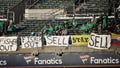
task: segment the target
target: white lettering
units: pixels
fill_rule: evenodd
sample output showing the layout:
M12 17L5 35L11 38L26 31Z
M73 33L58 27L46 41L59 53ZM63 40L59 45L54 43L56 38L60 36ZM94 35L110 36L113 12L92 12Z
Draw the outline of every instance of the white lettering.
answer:
M119 64L119 59L114 59L110 57L111 58L100 59L94 58L96 57L91 57L90 59L90 63L93 64Z
M47 59L41 60L38 58L34 58L34 64L62 64L62 60L60 59L54 59L56 58L51 59Z
M7 65L7 61L5 60L0 60L0 65L2 66Z

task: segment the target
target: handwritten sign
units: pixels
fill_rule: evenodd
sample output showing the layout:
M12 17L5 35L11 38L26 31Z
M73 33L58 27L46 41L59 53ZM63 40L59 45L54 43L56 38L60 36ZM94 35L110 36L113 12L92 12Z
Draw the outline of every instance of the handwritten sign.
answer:
M87 35L73 35L71 36L72 44L73 45L87 45L89 40L89 37L91 36Z
M26 37L21 37L21 40L22 48L29 48L42 47L42 44L41 37L31 36L24 36Z
M69 44L69 36L45 36L46 42L46 46L68 46Z
M17 37L0 37L0 51L16 51L17 49Z
M106 49L110 48L111 44L111 35L100 35L93 33L91 33L90 38L88 45L88 47L98 49Z

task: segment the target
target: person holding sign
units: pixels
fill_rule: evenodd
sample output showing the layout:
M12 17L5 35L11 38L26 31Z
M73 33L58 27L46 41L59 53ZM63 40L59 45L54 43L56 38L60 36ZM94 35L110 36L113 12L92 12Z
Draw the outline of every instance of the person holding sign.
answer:
M80 25L80 29L82 33L82 34L86 34L87 30L87 26L83 23L81 27Z
M11 35L13 31L14 32L16 30L16 26L15 28L14 24L10 24L8 27L7 31L8 35Z
M114 33L120 34L120 24L117 24L114 31L116 32Z
M3 29L3 22L0 21L0 37L2 35Z

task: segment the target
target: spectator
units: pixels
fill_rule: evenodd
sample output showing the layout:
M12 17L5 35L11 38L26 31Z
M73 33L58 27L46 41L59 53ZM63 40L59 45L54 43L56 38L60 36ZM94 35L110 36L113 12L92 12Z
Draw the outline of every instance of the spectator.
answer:
M107 17L106 16L102 16L102 20L103 18L102 23L102 30L105 30L107 26Z
M84 22L81 27L80 25L80 31L84 34L86 34L87 30L87 26L85 26Z
M42 32L38 32L38 36L42 36Z
M49 32L47 31L42 35L45 36L51 36Z
M113 32L113 26L112 28L111 24L108 24L107 28L105 29L108 30L109 32Z
M3 22L0 21L0 37L2 35L3 31Z
M88 21L86 25L88 29L92 28L95 23L96 22L93 22L89 21L89 23Z
M80 28L81 30L86 32L87 30L87 26L84 25L86 24L82 24L82 26L80 26Z
M99 35L100 34L102 33L102 25L100 21L98 25L98 31L97 29Z
M50 24L49 27L49 31L53 32L52 31L54 30L52 26Z
M67 35L68 33L68 32L67 28L63 27L61 33L61 35Z
M43 34L47 35L49 35L47 34L52 35L54 30L52 26L49 24L50 25L46 24L45 25L43 29Z
M120 34L120 24L117 24L115 28L115 31L114 32L118 34Z
M34 32L31 32L31 36L38 36L38 33Z
M68 22L64 21L64 26L65 28L69 28L69 26Z
M75 29L78 24L78 22L74 20L73 19L72 25L73 29L74 27Z
M46 33L44 32L49 31L49 28L47 24L45 24L43 28L43 33Z
M61 35L61 29L57 28L56 27L55 34L56 35Z
M10 24L8 27L7 31L8 35L11 35L13 31L14 32L16 30L16 26L15 28L14 24Z

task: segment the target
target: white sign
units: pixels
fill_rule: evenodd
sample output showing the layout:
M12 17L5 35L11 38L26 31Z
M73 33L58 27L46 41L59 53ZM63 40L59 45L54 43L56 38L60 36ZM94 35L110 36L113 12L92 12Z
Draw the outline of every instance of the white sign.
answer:
M69 44L69 36L45 36L46 42L46 46L68 46Z
M42 47L42 44L41 37L33 36L24 36L26 37L21 37L21 40L22 48L29 48Z
M94 33L91 33L90 38L88 45L88 47L98 49L106 49L110 48L111 44L111 35L98 35Z
M0 51L16 51L17 49L17 37L0 37Z

